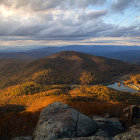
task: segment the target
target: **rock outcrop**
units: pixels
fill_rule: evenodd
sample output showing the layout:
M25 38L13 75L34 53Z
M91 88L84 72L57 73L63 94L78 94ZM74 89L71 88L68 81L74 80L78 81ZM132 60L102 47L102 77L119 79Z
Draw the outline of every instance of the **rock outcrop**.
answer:
M30 136L25 136L23 137L17 137L10 139L13 140L32 140L32 137Z
M139 107L135 105L132 105L128 107L123 109L122 118L122 122L126 129L133 125L137 124L140 117L140 107Z
M74 138L70 138L58 139L61 140L113 140L109 138L106 138L98 136L92 136L90 137L86 137Z
M70 138L79 137L83 137L91 135L95 133L97 129L97 125L95 121L90 118L79 112L74 109L70 108L67 104L57 102L50 105L43 110L40 115L38 123L33 135L34 139L35 140L55 140L61 138Z
M140 126L137 127L137 126L133 127L132 126L131 130L125 133L117 135L112 139L114 140L140 140Z
M95 120L97 122L98 128L97 132L93 135L95 136L99 136L111 138L118 134L122 133L124 132L124 128L120 122L117 118L110 118L106 119L102 117L98 116L93 116L93 120Z
M95 115L90 118L79 112L74 109L70 108L67 104L57 102L50 105L43 110L40 115L39 120L33 135L33 139L36 140L140 140L140 126L131 127L130 131L124 133L124 128L120 122L118 118L112 118L111 115L107 114L104 117ZM139 114L139 108L135 106L131 106L131 107L124 109L122 116L123 116L123 119L134 121L140 117ZM16 140L25 140L27 139L23 139L19 138L20 139L13 139Z

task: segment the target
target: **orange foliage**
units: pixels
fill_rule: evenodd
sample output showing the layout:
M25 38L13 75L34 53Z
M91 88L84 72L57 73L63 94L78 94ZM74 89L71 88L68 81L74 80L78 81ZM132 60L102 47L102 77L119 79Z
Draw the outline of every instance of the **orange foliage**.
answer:
M3 140L8 140L12 137L19 136L28 135L32 135L32 133L35 127L38 120L39 114L39 112L29 113L31 112L23 112L19 113L9 113L5 115L0 117L0 139Z
M120 103L108 101L100 100L97 101L94 97L94 94L102 95L102 93L105 98L104 94L107 94L107 98L109 94L115 95L113 96L118 96L118 92L103 86L91 86L93 87L88 86L90 87L86 89L88 93L82 94L79 88L75 88L75 89L69 91L62 89L53 89L43 92L38 93L31 95L24 95L18 96L14 95L10 95L10 88L11 90L16 87L13 87L3 90L0 99L0 106L5 105L10 105L5 108L5 112L0 113L0 139L4 139L5 140L10 138L11 137L25 135L32 135L32 133L34 129L37 122L40 111L45 107L54 102L62 102L67 104L81 112L87 115L100 114L109 113L117 117L120 116L122 110L126 105ZM13 108L14 105L14 109L9 109L12 107ZM132 96L130 96L131 98L132 100ZM22 110L25 109L25 111ZM23 106L24 108L21 107ZM6 137L3 136L8 136Z
M127 106L121 103L109 103L103 102L105 103L101 102L88 102L82 101L84 102L67 102L70 106L87 115L91 115L95 114L99 115L107 113L109 113L115 116L116 117L120 117L121 113L123 108Z

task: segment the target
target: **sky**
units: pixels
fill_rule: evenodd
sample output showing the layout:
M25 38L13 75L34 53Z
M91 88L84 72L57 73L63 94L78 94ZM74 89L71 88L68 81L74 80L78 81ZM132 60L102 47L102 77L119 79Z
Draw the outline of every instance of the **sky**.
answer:
M69 45L132 45L136 45L140 46L140 0L0 0L0 49L11 48L16 48L21 49L30 47L56 45L56 46Z

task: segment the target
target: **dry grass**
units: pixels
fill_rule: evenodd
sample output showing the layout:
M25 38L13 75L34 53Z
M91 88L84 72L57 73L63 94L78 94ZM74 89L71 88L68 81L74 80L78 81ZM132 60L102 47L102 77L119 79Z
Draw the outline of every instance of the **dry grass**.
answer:
M122 111L124 107L125 107L127 106L121 103L109 103L103 102L105 103L101 102L67 102L70 106L85 114L89 116L92 115L96 114L99 115L103 114L108 113L114 116L115 117L120 117Z

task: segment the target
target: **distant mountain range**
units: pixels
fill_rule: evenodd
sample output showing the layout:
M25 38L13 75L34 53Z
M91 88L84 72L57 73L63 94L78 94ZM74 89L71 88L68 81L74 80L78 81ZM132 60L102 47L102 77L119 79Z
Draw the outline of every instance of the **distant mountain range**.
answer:
M0 87L6 87L12 85L26 82L31 81L41 84L75 84L79 83L80 76L81 76L83 72L89 72L95 75L94 83L102 83L111 81L116 77L120 75L135 72L140 70L139 66L133 64L129 64L118 60L106 58L105 57L89 55L84 53L71 51L63 51L44 58L38 59L34 61L30 62L25 62L20 60L8 59L4 60L4 59L0 61Z
M131 63L138 64L140 65L140 50L129 50L127 51L123 51L110 53L109 55L103 55L106 57L117 59L119 59L123 61Z
M0 55L0 59L7 58L17 58L17 59L30 61L34 60L47 56L49 56L55 53L63 51L76 51L85 53L94 55L95 56L102 56L110 58L118 59L123 61L136 64L140 64L140 46L120 46L102 45L70 45L72 46L54 47L49 47L38 49L29 50L25 52L3 52L5 53L1 52Z

